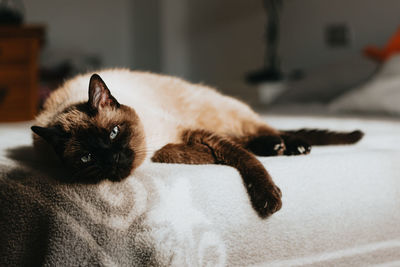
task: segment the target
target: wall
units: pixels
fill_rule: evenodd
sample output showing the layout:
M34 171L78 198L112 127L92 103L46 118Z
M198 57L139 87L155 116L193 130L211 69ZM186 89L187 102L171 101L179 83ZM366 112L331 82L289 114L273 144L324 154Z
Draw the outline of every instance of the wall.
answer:
M130 67L133 65L132 42L131 2L127 0L99 1L95 0L73 1L37 0L25 0L26 20L29 23L43 23L47 25L47 43L45 53L48 55L70 55L77 52L83 54L101 55L103 66L111 67L116 66Z
M244 83L244 72L259 67L263 60L259 58L263 50L262 38L264 23L261 1L222 0L218 1L207 0L199 1L170 0L163 3L161 20L162 34L162 68L163 72L180 76L195 82L202 82L217 86L223 91L238 95L242 94Z
M164 73L178 76L186 78L190 78L191 67L188 60L189 58L189 39L188 35L189 31L188 14L188 1L180 0L173 0L163 1L161 0L160 5L160 24L161 48L161 68Z
M282 28L281 53L285 69L302 68L306 69L342 59L359 53L365 45L372 44L383 45L390 36L400 25L400 18L399 14L400 6L400 1L394 0L382 0L378 1L372 0L337 0L333 1L327 0L309 0L305 1L295 0L285 2L284 12L282 19ZM324 30L325 26L334 23L347 23L351 31L352 42L348 48L340 48L334 49L327 46L324 40Z
M74 1L25 0L27 22L45 22L48 26L48 43L47 50L56 51L74 50L101 56L105 67L120 66L158 71L183 77L195 82L204 82L218 87L225 92L255 101L255 90L245 83L244 76L250 71L259 69L263 65L264 47L264 30L266 18L261 0L244 1L240 0L147 0L128 0L100 1L96 0ZM281 40L280 47L283 68L286 73L298 68L306 70L314 68L357 55L365 45L370 43L382 45L400 24L400 1L394 0L296 0L284 0L284 7L281 20ZM324 30L327 24L338 23L348 23L352 34L351 45L346 48L331 49L324 43Z
M263 37L266 18L261 1L223 0L218 1L208 0L194 0L189 2L182 0L165 1L162 7L163 72L176 74L194 81L201 81L218 86L223 91L253 101L255 100L255 90L247 85L244 81L245 73L262 67L264 51L264 41ZM383 45L390 36L400 24L400 1L394 0L383 0L379 1L371 0L284 0L284 7L281 19L281 35L280 50L283 68L286 73L294 69L301 69L306 70L358 55L363 47L368 44ZM324 30L327 25L334 23L345 23L350 26L351 36L351 45L345 48L330 48L325 44L324 35Z
M154 72L161 72L161 44L160 5L160 0L132 0L132 32L132 64L133 68L143 70L150 70Z

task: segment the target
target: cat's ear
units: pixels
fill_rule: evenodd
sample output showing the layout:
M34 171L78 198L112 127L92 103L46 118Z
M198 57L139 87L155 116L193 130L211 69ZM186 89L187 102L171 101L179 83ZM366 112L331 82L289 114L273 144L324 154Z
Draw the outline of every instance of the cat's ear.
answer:
M61 150L64 146L67 137L67 133L66 133L61 129L58 127L48 127L32 126L31 129L34 133L41 137L54 147L57 153L58 152L62 152Z
M98 110L107 106L119 108L120 105L116 99L112 96L110 91L107 86L98 74L93 74L90 79L89 86L89 97L88 104L92 109L97 111Z

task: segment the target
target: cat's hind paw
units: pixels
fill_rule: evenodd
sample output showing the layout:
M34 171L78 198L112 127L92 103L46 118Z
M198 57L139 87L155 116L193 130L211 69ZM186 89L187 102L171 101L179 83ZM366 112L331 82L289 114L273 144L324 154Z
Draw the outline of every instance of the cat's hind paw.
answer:
M285 155L302 155L309 154L311 150L311 146L306 142L300 139L296 138L286 138L285 141L286 148L284 152Z
M285 144L283 140L278 136L270 136L264 135L266 136L260 136L256 137L249 141L246 147L246 149L247 149L256 155L261 156L270 156L283 155L285 150Z

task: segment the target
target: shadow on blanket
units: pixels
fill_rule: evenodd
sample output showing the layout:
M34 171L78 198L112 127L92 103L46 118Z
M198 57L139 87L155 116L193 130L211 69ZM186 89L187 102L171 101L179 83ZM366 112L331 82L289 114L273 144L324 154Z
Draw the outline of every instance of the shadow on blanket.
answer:
M25 168L30 170L41 171L45 176L53 177L58 180L62 180L66 179L66 173L63 169L61 164L58 159L50 159L52 158L45 159L38 157L32 146L18 146L20 147L11 148L6 150L6 156L14 161L18 164L19 168Z
M0 166L2 172L0 182L1 187L0 194L0 203L1 207L0 212L0 266L22 265L43 266L44 260L49 243L50 224L48 216L44 216L45 212L36 201L26 197L30 192L22 192L24 197L17 197L16 194L19 193L12 189L13 185L17 184L10 181L22 181L31 175L25 170L15 168L7 170L5 166Z
M138 214L131 223L127 234L103 225L91 216L103 217L105 213L116 215L125 215L123 211L118 207L107 206L105 201L99 197L97 186L69 185L59 181L67 181L68 174L59 161L38 158L32 146L21 146L7 150L7 157L15 161L17 167L1 166L0 215L0 265L31 265L40 266L44 264L57 265L57 263L74 265L83 262L95 264L108 261L103 249L109 247L114 243L114 252L119 253L115 240L130 242L132 248L138 236L144 237L139 233L146 232L143 228L143 217ZM155 262L154 252L150 245L138 245L140 250L131 249L131 264L140 265L144 263ZM125 237L135 233L130 241ZM122 189L118 185L120 192L126 193ZM130 203L131 210L135 203ZM110 243L102 248L103 243ZM130 208L124 203L125 208Z
M189 204L191 189L185 177L166 179L162 166L152 164L139 168L133 175L118 183L103 181L97 184L69 184L60 182L60 177L68 176L60 162L48 161L37 158L34 150L30 145L7 149L7 157L15 161L14 167L0 165L0 266L50 265L57 266L99 265L104 266L172 266L200 266L204 265L223 266L226 259L225 248L220 236L216 233L205 216Z
M14 167L0 165L0 266L20 266L65 265L69 266L86 265L95 265L160 266L160 256L156 253L149 229L144 222L145 218L145 210L141 205L134 183L129 181L117 184L105 183L94 185L64 184L52 178L64 175L60 164L48 163L36 158L32 147L23 146L7 150L7 156L18 164ZM136 189L143 189L138 185ZM168 262L170 258L162 260Z
M55 154L50 151L47 157L38 157L38 156L35 150L32 146L21 146L19 147L11 148L6 151L6 156L11 159L18 163L21 168L25 168L37 172L46 177L50 177L53 179L63 183L68 183L72 184L74 183L70 177L72 175L62 164L59 159Z
M22 146L6 150L7 157L15 161L18 167L12 167L4 165L0 165L0 185L1 183L0 198L1 207L0 214L0 260L1 265L13 265L17 263L23 265L42 266L45 262L45 256L49 247L51 226L51 217L48 211L41 203L40 196L37 199L34 192L43 186L51 180L46 177L55 177L61 172L55 168L45 168L46 165L35 157L35 153L32 146ZM38 170L45 171L43 175L33 174L34 170ZM32 185L40 185L38 189Z

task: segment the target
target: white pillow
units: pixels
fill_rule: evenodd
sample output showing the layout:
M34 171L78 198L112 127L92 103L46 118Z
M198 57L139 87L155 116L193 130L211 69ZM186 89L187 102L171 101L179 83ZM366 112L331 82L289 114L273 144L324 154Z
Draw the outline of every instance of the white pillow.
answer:
M334 111L346 112L381 113L396 115L400 115L400 55L395 55L389 59L373 77L365 84L343 95L332 102L329 108Z
M344 59L340 59L331 63L309 69L305 73L305 77L299 80L290 80L285 84L286 90L279 95L273 103L274 105L278 105L296 103L328 103L344 93L361 84L365 83L371 75L376 72L376 63L360 55L355 55Z

